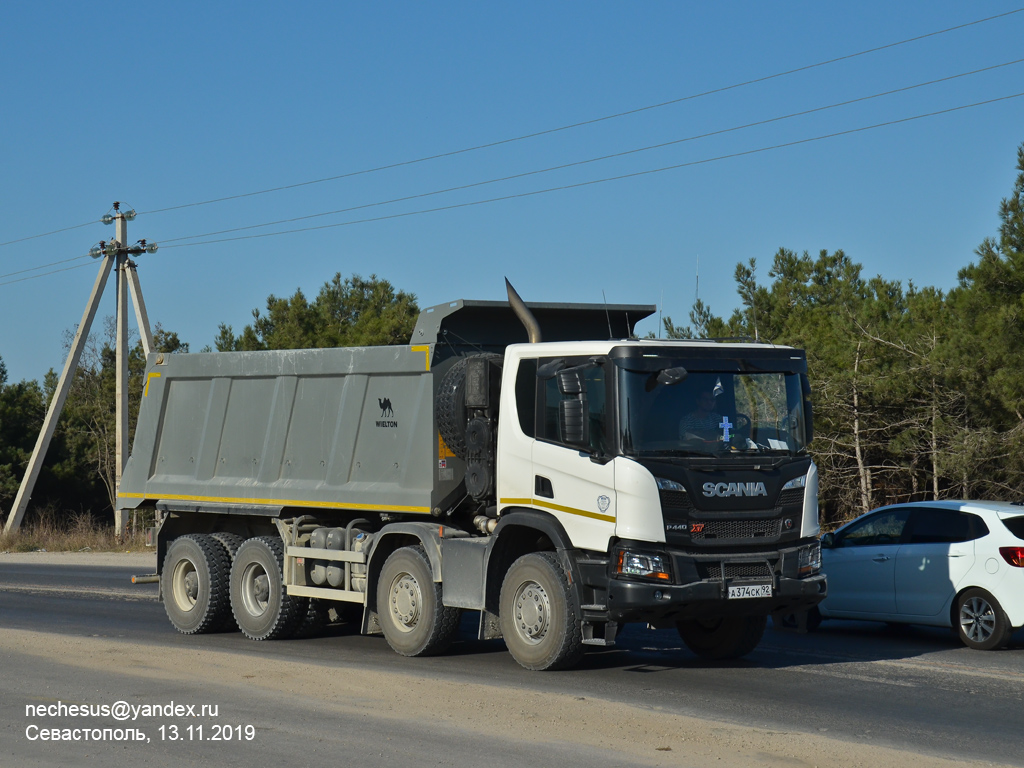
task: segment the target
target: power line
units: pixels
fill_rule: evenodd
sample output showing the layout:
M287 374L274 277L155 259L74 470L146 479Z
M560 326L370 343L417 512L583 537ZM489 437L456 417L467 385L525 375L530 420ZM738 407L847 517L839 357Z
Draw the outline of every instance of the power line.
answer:
M805 144L913 121L1018 98L1024 96L1024 91L1010 95L861 127L719 156L615 176L469 202L344 222L266 233L190 243L181 243L165 246L166 249L263 238L387 220L430 213L445 211L578 188L653 174Z
M99 223L99 220L93 220L85 223L54 230L48 232L0 243L0 247L10 245L44 237L59 233L81 228L92 224Z
M5 286L39 278L59 273L73 270L83 268L90 265L87 263L55 270L13 280L2 282L0 282L0 286ZM75 257L79 259L83 257Z
M322 178L250 192L140 212L139 215L161 213L283 191L426 162L499 146L595 124L632 115L779 78L882 51L1002 18L1022 12L1024 8L1014 10L857 52L788 70L638 108L540 131L451 151Z
M35 271L48 267L66 263L89 257L88 255L83 255L39 265L38 266L12 272L4 274L0 274L0 279ZM0 285L6 284L8 283L0 283Z
M285 224L428 197L498 183L621 157L768 124L870 100L993 70L1024 62L1022 58L1008 62L882 92L741 125L587 159L461 185L329 211L192 235L162 240L163 245L184 240L201 238Z

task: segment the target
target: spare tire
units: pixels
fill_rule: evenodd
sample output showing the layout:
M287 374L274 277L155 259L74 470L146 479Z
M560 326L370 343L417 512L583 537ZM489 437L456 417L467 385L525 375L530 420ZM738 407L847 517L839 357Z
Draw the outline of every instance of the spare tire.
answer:
M471 358L485 357L500 363L504 356L492 353L484 353L460 358L450 367L442 379L435 398L435 409L438 429L448 448L460 459L465 459L467 451L465 435L467 424L465 401L465 386L467 361Z

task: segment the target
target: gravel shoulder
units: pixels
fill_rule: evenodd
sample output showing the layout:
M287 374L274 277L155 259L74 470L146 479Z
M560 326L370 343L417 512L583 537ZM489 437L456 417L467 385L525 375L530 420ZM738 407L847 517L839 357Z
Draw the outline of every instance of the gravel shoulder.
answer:
M139 569L139 573L156 571L156 551L146 552L52 552L36 551L24 553L12 552L0 552L0 562L23 564L63 565L92 565L106 567L126 566Z

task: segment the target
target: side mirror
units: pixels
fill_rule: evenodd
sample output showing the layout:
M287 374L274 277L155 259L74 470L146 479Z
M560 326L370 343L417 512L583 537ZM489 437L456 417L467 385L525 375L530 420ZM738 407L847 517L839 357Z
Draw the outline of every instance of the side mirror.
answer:
M559 424L562 437L565 443L579 447L588 448L590 443L589 428L589 409L585 394L574 400L563 400L559 402Z
M586 391L586 383L581 369L579 367L560 371L558 374L558 389L562 395L575 395L573 396L585 395Z
M560 358L551 361L541 366L537 370L537 377L542 380L548 380L552 378L566 367L566 361Z
M822 549L830 549L835 548L835 536L833 532L829 532L824 534L823 534L820 540L820 545Z

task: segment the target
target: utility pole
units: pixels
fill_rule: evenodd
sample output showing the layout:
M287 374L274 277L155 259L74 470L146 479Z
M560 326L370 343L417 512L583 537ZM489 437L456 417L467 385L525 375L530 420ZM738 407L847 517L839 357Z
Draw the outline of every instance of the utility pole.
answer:
M115 223L115 238L108 243L103 241L89 250L89 255L103 260L74 339L20 487L4 528L5 532L18 530L30 499L58 420L66 400L106 283L112 268L116 268L117 280L116 325L116 488L119 486L126 459L125 447L129 433L128 416L128 386L127 303L129 290L134 304L144 355L152 351L153 341L135 265L128 256L156 252L158 245L141 240L133 246L127 246L127 222L135 218L135 210L120 211L120 202L113 202L113 211L100 219L105 224ZM121 510L115 510L115 524L119 538L124 534L125 522Z

